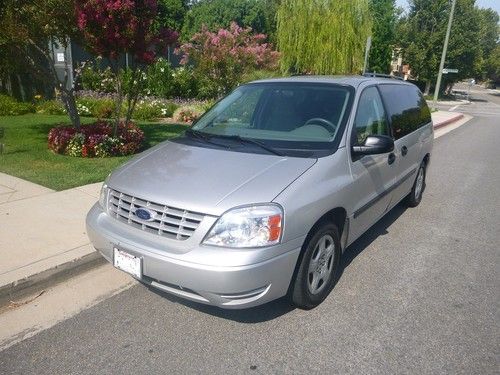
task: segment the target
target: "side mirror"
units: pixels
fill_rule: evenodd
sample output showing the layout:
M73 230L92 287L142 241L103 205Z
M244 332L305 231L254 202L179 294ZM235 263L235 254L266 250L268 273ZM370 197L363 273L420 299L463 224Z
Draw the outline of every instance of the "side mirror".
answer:
M366 139L363 145L352 146L352 151L354 155L359 155L382 154L392 152L394 149L394 141L391 137L383 135L369 135Z

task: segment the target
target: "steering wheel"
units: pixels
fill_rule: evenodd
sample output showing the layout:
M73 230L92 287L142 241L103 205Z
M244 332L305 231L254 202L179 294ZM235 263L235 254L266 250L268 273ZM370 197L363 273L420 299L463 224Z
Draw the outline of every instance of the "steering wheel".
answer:
M316 124L321 126L328 130L330 133L334 134L336 130L336 126L331 122L323 118L310 118L304 125L304 126L312 124Z

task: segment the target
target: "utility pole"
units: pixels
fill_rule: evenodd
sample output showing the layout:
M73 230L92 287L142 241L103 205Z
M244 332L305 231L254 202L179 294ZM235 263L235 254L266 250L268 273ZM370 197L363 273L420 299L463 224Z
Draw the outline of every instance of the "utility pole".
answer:
M436 109L439 91L445 62L448 45L454 13L455 8L456 4L456 0L452 0L452 2L450 14L444 44L441 59L436 86L435 89L433 101L433 108Z

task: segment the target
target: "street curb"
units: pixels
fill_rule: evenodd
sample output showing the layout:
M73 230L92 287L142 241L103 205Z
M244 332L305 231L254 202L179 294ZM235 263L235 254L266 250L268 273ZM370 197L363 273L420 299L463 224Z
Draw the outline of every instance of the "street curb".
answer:
M455 122L463 118L464 116L464 114L460 113L455 116L451 118L433 126L434 129L438 129L445 126Z
M38 292L86 271L90 269L106 263L106 260L96 251L79 258L64 263L17 281L1 286L0 287L0 307L4 306L14 299L18 299L31 294Z

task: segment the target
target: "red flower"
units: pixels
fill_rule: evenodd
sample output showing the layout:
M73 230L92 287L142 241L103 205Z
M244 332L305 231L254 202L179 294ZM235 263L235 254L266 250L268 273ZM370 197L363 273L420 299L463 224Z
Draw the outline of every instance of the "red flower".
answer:
M82 148L82 157L92 157L96 156L96 148L108 141L112 135L112 125L108 122L100 120L92 124L81 126L80 133L84 135L84 140ZM125 124L121 122L118 127L118 138L119 144L111 147L111 156L117 156L133 154L140 150L144 138L144 134L142 130L132 123ZM67 154L67 148L76 131L72 126L61 126L50 129L48 136L48 148L56 153Z

